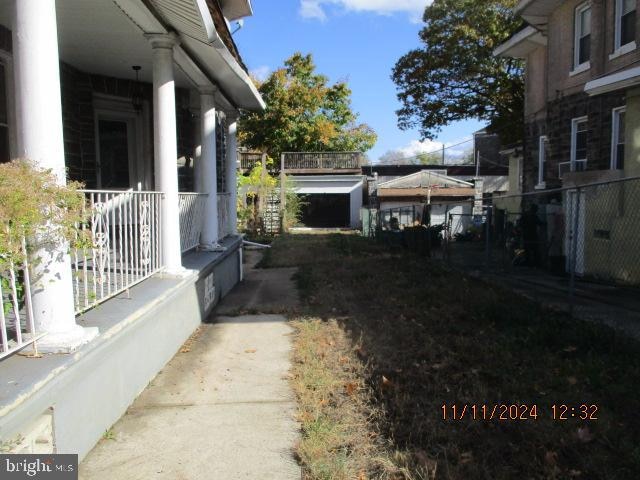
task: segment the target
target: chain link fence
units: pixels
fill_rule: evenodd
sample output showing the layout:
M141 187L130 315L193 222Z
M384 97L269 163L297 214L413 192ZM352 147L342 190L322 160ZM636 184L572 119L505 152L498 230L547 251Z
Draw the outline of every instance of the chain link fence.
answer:
M569 301L572 309L575 293L586 297L602 295L609 301L616 295L623 301L634 298L640 283L640 178L623 179L509 196L496 196L484 200L481 209L472 202L450 202L445 205L415 205L398 209L363 211L364 234L397 246L415 249L415 229L422 229L426 247L419 247L423 253L466 271L486 273L506 282L524 281L534 289L538 287L552 290Z

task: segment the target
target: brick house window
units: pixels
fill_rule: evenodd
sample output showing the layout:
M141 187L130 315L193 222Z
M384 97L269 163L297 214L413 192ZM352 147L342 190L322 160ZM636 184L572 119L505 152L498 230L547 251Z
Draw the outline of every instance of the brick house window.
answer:
M590 59L591 25L591 6L587 3L577 7L575 11L574 44L574 70L587 65Z
M621 107L612 110L612 142L611 165L612 169L624 169L625 139L625 121L626 107Z
M636 0L616 0L615 25L615 46L616 50L635 41L636 33Z
M581 171L586 169L587 159L587 129L588 121L587 117L580 117L572 120L571 137L571 171Z
M10 148L9 125L8 89L7 69L3 63L0 63L0 163L7 163L10 159Z

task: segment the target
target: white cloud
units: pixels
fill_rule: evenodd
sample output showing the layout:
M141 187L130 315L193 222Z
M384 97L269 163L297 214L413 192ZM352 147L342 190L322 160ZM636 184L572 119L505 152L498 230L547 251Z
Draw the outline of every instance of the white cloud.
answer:
M445 150L445 158L447 164L455 164L465 161L473 150L473 136L468 136L452 142L445 143L432 140L413 140L405 145L385 153L384 157L392 158L397 162L400 158L409 162L420 154L427 153L440 153L444 145Z
M320 1L312 0L301 0L300 8L299 13L304 18L317 19L321 21L326 20L326 15L320 4Z
M443 148L443 143L437 141L427 140L421 141L417 140L413 140L408 144L397 149L397 150L402 153L404 157L408 158L410 157L414 157L422 153L430 153L439 151Z
M330 5L336 5L347 11L362 12L369 12L381 15L387 15L395 13L407 13L412 22L419 22L426 6L433 2L430 0L301 0L300 9L300 15L305 18L314 18L323 21L327 16L323 6Z
M250 70L250 75L254 77L258 80L262 82L266 80L271 72L271 68L267 65L263 65Z

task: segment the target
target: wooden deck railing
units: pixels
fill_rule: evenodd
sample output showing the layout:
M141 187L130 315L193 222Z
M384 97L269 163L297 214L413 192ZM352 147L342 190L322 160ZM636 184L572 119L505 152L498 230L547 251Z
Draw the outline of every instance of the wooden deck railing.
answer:
M239 152L238 155L240 163L240 170L251 170L255 166L261 162L263 154L260 152Z
M284 170L359 170L364 163L364 155L360 152L289 152L283 154L284 166Z

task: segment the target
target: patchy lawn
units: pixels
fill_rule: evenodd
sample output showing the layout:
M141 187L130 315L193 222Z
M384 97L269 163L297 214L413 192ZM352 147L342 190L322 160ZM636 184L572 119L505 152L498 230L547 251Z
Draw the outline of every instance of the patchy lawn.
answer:
M298 330L293 381L300 403L303 440L297 451L309 478L346 478L527 479L531 478L640 479L640 345L602 326L571 320L497 287L467 277L429 260L402 253L390 253L382 246L355 236L338 235L318 236L294 235L279 237L261 263L265 266L299 266L298 283L305 303L306 317L293 322ZM452 420L454 403L459 417L466 406L463 419ZM552 406L557 404L556 413L568 419L552 419ZM581 414L594 418L582 421ZM442 419L445 404L447 419Z

